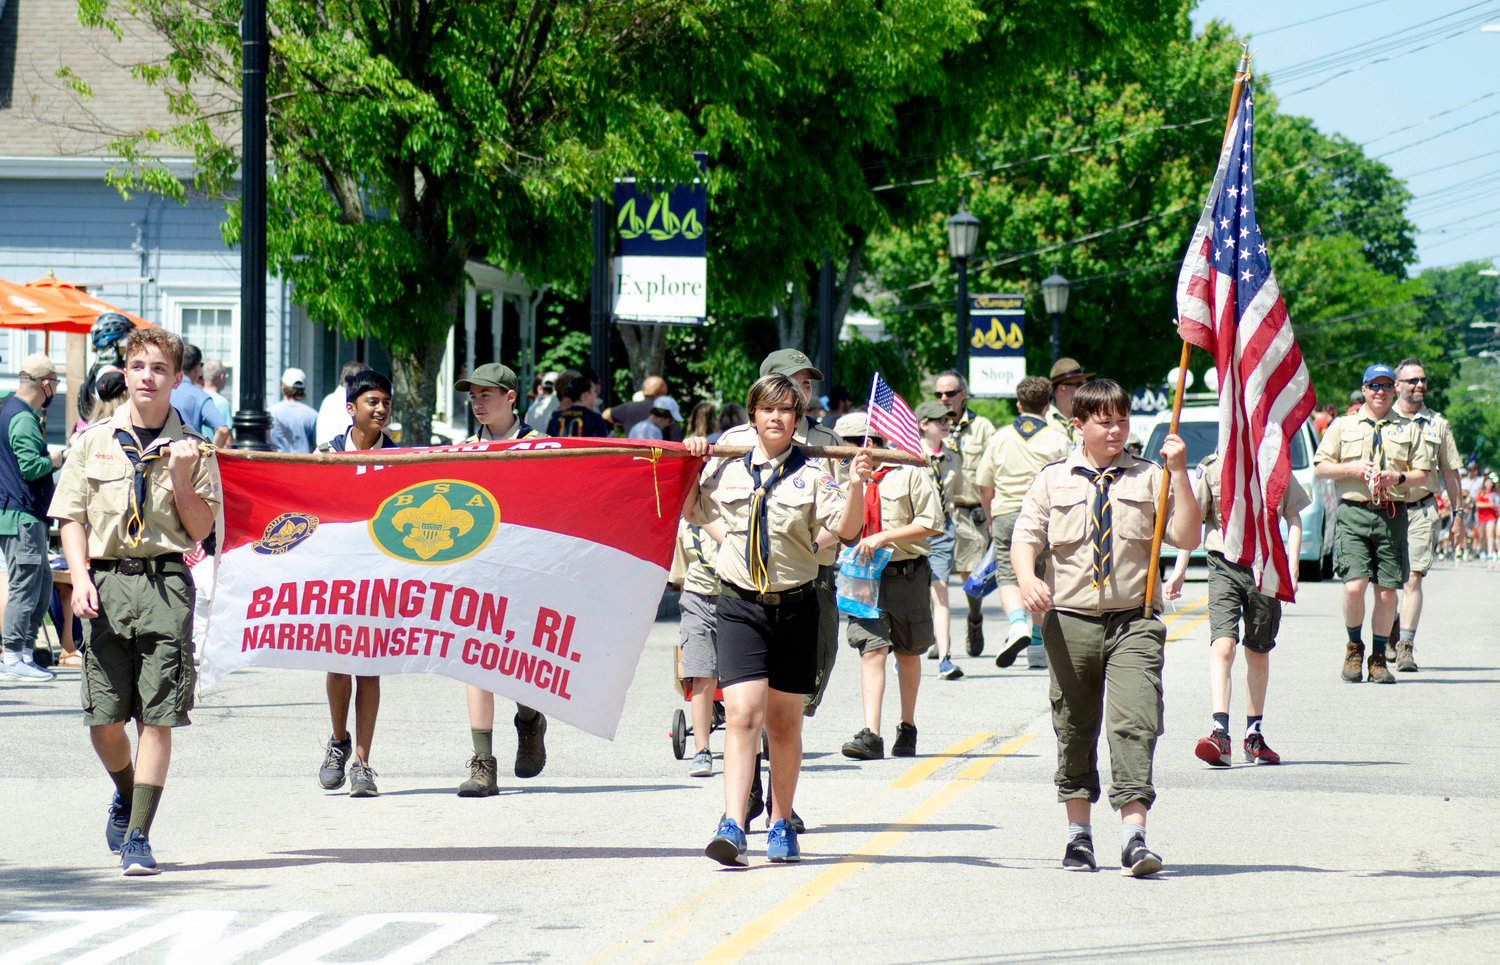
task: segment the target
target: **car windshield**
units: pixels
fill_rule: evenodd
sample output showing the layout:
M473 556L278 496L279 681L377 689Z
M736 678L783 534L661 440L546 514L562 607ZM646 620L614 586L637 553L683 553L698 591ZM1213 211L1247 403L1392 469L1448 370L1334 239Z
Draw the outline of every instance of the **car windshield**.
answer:
M1206 457L1215 451L1217 446L1218 425L1216 421L1183 421L1179 423L1179 433L1187 447L1187 465L1194 468ZM1293 436L1290 450L1290 468L1297 470L1306 469L1309 465L1309 455L1306 444L1305 432L1299 431ZM1155 426L1144 450L1145 457L1160 461L1159 453L1168 429L1166 423Z

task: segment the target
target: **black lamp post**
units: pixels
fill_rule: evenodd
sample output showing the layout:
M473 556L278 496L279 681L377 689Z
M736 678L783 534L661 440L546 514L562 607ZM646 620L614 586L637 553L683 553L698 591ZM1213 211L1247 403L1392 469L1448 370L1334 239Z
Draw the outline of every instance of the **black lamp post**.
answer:
M1055 272L1040 284L1045 308L1051 318L1051 358L1054 365L1060 357L1060 320L1067 307L1070 281Z
M970 310L967 283L968 262L976 248L980 220L967 210L962 200L959 212L946 220L950 255L958 267L957 294L957 350L955 358L955 367L967 380L969 366Z
M237 448L270 450L269 433L273 420L265 408L266 350L266 305L265 292L266 270L266 71L268 59L265 0L245 0L242 13L242 116L241 299L240 409L233 417Z

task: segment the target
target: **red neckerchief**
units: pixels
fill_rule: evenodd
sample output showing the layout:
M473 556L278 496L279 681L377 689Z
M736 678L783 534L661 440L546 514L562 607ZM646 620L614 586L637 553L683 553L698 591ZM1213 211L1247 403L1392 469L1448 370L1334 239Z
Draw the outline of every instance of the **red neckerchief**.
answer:
M872 474L864 489L864 527L862 535L867 536L876 534L881 531L881 506L879 492L879 482L895 467L885 466Z

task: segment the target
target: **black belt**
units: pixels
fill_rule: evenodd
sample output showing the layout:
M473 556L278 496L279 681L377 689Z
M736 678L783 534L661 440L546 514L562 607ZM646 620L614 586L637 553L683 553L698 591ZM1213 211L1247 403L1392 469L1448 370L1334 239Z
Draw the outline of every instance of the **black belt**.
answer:
M883 572L895 574L904 574L915 570L922 564L927 562L927 557L923 556L918 556L906 560L888 563Z
M788 590L773 592L759 593L743 589L725 581L721 581L721 591L724 595L741 600L768 605L790 604L799 602L813 595L814 590L810 582Z
M182 553L167 553L152 557L135 557L116 559L93 559L90 564L92 569L98 571L111 571L124 575L140 575L154 569L158 574L167 564L176 564L186 569Z
M1408 503L1409 506L1417 508L1423 508L1430 504L1435 502L1435 494L1430 493L1421 499Z

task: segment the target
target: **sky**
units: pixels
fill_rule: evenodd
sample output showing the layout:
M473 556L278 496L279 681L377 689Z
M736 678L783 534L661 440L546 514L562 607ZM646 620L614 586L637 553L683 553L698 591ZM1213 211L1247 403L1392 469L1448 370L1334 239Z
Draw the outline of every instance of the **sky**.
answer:
M1414 195L1406 211L1417 229L1418 261L1412 272L1469 261L1500 263L1500 70L1500 31L1483 32L1482 25L1500 26L1500 0L1428 0L1259 0L1255 3L1202 0L1192 19L1196 27L1214 18L1228 23L1251 45L1253 70L1267 75L1282 112L1309 117L1321 132L1341 135L1361 144L1367 156L1383 160Z

